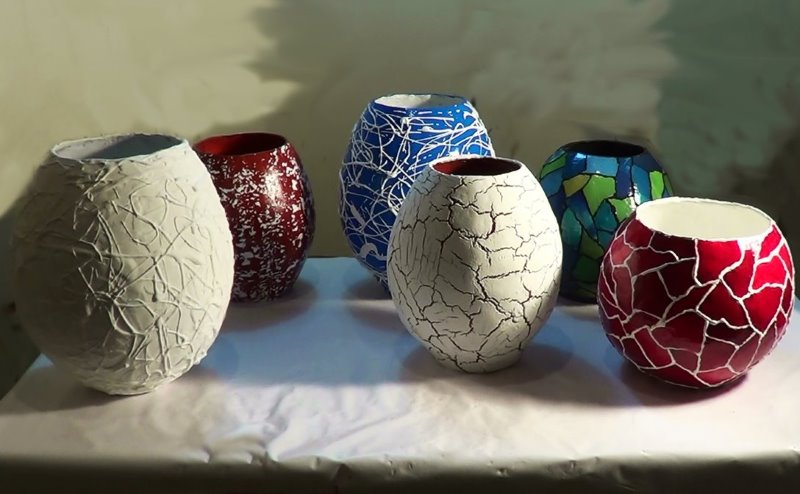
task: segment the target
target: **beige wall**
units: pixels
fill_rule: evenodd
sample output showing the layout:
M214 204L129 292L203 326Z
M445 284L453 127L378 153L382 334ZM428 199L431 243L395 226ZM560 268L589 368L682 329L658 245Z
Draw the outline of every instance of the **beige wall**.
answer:
M524 0L514 1L470 0L340 1L312 0L3 0L0 4L0 234L0 304L6 308L11 296L6 278L11 207L49 147L62 139L135 130L168 132L195 139L209 134L245 130L268 130L285 134L298 148L308 170L318 205L319 225L312 255L347 255L336 212L336 174L352 124L369 98L392 91L436 91L460 93L475 99L500 154L517 157L537 170L542 159L562 142L588 136L622 136L648 143L667 164L679 193L744 200L764 208L777 217L800 253L800 216L794 214L800 175L800 34L795 25L800 16L800 2L789 0L602 0ZM19 331L11 331L10 310L0 311L0 374L13 375L32 355Z

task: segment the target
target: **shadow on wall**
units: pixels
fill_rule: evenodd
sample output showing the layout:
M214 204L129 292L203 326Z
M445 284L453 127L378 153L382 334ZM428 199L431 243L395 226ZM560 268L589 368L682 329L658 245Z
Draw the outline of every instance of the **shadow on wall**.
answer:
M656 108L659 98L659 83L676 64L653 27L668 7L668 0L611 0L590 3L555 0L493 2L486 0L410 0L392 3L363 0L332 2L321 0L277 0L271 5L256 9L251 17L265 37L265 50L249 68L262 79L293 83L295 90L275 111L252 120L208 129L206 135L252 130L274 131L284 134L298 149L309 174L318 210L317 236L311 255L348 255L336 210L338 171L353 124L370 99L391 92L440 92L461 94L475 101L499 154L522 160L535 172L550 153L567 141L583 138L618 136L649 144L657 130Z
M659 31L667 33L667 44L680 63L677 69L663 81L663 96L658 109L660 125L657 140L677 191L683 195L704 196L747 203L761 208L775 219L788 239L796 260L800 255L800 216L796 214L797 191L800 186L800 83L800 33L792 27L792 19L800 18L800 3L789 0L773 0L757 3L746 0L724 0L724 8L719 8L721 1L697 2L689 0L671 0L671 8L658 24Z
M0 219L0 281L0 345L0 398L9 391L37 356L38 352L25 333L16 318L10 285L11 269L11 239L17 208L15 203Z
M771 151L772 157L757 176L748 176L740 172L736 173L730 196L732 200L749 203L762 209L773 217L787 239L793 254L796 268L800 268L800 214L798 214L798 189L800 189L800 96L800 84L787 105L787 109L792 108L795 125L789 132L774 136L775 148ZM795 293L800 297L800 272L796 272L795 281Z
M800 256L800 222L784 212L790 195L800 184L791 164L797 152L786 130L800 125L800 117L789 112L781 95L800 89L799 32L791 28L790 19L800 17L800 3L789 0L770 0L768 7L745 0L721 0L697 3L689 0L614 0L586 3L553 0L497 2L478 0L407 1L389 4L369 1L277 0L271 5L255 9L251 18L265 38L265 49L248 68L264 80L290 82L295 90L275 111L248 121L208 129L206 135L251 130L282 132L297 146L311 179L319 215L313 255L348 255L336 211L338 171L351 128L369 99L390 92L424 91L458 93L474 100L490 132L498 154L522 160L536 173L545 158L562 143L581 138L623 138L649 147L669 171L679 194L738 200L760 206L779 220L795 252Z

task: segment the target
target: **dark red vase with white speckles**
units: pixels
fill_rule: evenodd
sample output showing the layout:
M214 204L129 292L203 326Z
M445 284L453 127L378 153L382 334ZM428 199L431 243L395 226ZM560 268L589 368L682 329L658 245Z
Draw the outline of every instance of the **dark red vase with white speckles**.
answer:
M210 172L226 213L234 240L235 260L235 272L232 300L236 302L255 302L279 297L292 287L298 278L313 239L315 224L315 215L311 190L299 156L294 147L283 136L266 133L243 133L231 135L209 137L195 144L194 148Z
M602 324L612 345L640 370L670 383L693 388L717 387L741 378L772 351L785 333L794 307L794 267L788 244L775 222L761 210L742 204L702 199L674 197L656 200L639 206L617 231L602 261L598 285L598 302Z

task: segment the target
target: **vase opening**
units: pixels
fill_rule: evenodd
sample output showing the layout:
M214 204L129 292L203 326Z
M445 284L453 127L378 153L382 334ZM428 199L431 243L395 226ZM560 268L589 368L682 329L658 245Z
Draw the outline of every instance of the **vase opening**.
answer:
M754 207L738 203L697 198L670 197L647 202L637 207L635 213L637 220L650 229L671 236L713 241L736 240L764 235L771 229L772 221L767 214Z
M501 158L487 157L475 157L471 158L460 158L438 162L431 166L438 172L446 175L465 176L497 176L513 172L521 169L522 165L518 162Z
M619 157L621 158L638 156L646 151L642 146L622 141L604 140L588 140L586 141L579 141L568 144L565 147L567 151L593 156L608 157Z
M273 151L282 147L287 144L287 140L282 136L276 134L266 133L243 133L237 134L209 137L197 143L194 147L197 152L204 154L211 154L221 156L237 156L261 153Z
M465 102L464 98L456 96L433 94L395 94L378 98L374 101L380 105L400 109L424 109L448 107Z
M61 159L81 161L90 160L118 160L127 159L137 156L149 155L165 150L183 143L183 139L171 136L158 134L127 134L83 139L64 142L54 147L51 154Z

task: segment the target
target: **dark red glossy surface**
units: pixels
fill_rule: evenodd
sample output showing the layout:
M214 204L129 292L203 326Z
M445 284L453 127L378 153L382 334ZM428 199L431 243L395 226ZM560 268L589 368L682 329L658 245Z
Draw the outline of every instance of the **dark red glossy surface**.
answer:
M249 133L207 138L194 146L196 151L208 168L226 212L234 239L235 259L235 273L232 301L256 301L278 297L294 284L301 270L314 235L315 216L311 191L300 159L294 147L279 135L262 133Z
M635 211L630 220L621 226L602 261L598 287L598 302L602 324L612 345L642 371L674 384L701 388L718 386L742 376L772 350L784 334L794 303L794 268L786 240L775 225L758 241L707 241L666 235L649 229L637 219Z

